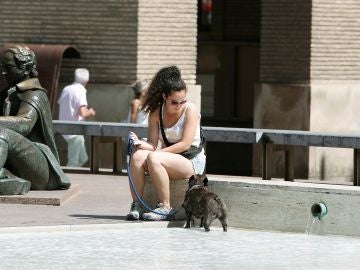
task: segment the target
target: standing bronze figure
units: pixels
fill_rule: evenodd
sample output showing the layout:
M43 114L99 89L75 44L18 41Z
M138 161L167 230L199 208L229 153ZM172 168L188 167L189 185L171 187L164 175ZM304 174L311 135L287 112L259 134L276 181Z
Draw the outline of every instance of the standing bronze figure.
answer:
M2 72L7 82L7 88L0 92L0 194L4 195L17 194L23 194L29 191L29 189L36 190L68 189L71 185L69 180L60 167L58 154L54 139L52 117L50 106L45 90L40 84L37 78L36 59L34 52L28 48L23 46L16 46L5 50L1 64L2 68ZM6 170L11 173L9 175Z

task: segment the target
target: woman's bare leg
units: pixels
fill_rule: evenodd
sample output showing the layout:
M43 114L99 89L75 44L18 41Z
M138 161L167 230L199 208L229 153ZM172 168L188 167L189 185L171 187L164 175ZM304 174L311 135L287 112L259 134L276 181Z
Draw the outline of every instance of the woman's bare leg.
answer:
M170 199L169 178L178 179L189 178L194 173L191 161L185 158L180 155L171 153L156 151L158 152L152 152L148 155L147 160L148 171L150 175L152 180L159 199L164 205L165 207L170 208Z
M145 167L145 162L150 151L146 150L138 150L132 154L131 159L130 168L131 178L133 182L137 192L142 198L143 195L145 182L144 178L145 178L144 174L145 172L144 165ZM138 201L138 200L130 185L130 187L131 195L134 202Z

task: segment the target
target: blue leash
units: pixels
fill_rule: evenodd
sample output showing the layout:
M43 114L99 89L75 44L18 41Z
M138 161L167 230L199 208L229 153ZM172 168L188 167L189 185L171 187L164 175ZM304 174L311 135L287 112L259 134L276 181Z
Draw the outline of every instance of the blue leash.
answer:
M171 210L169 214L166 214L158 212L152 209L143 201L141 197L138 193L135 187L131 176L130 168L130 164L131 158L130 158L132 151L134 142L135 141L130 138L130 132L128 136L127 149L127 169L130 186L141 205L147 210L158 215L166 216L169 217L173 218L175 215L176 211Z

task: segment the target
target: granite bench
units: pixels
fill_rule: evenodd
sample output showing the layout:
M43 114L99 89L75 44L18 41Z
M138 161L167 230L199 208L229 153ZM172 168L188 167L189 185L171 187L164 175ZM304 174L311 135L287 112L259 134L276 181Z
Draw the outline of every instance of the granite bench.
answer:
M353 134L291 130L252 129L240 128L212 127L203 127L207 141L239 143L261 144L263 149L262 154L262 179L267 180L271 180L271 160L272 152L281 145L281 150L285 151L285 180L290 181L294 179L293 169L294 171L293 146L309 146L322 147L345 148L352 148L354 151L354 186L360 186L360 134ZM119 142L119 138L127 138L129 132L133 131L140 137L147 137L147 130L146 126L138 124L124 123L98 122L75 122L54 120L54 132L60 134L77 134L88 135L92 137L91 150L91 171L95 173L98 168L97 165L99 158L96 153L96 147L101 141L97 138L106 137L110 137ZM118 155L120 159L122 155Z

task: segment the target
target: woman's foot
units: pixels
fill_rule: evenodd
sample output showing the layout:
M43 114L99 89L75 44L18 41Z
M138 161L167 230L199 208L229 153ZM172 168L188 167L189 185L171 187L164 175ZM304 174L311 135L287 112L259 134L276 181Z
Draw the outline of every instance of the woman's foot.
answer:
M151 212L143 214L143 218L144 220L153 221L158 221L169 220L174 219L175 215L175 211L171 208L167 208L162 204L164 203L159 203L154 211L158 213L155 213Z
M140 203L138 202L133 202L131 205L131 207L129 213L127 215L127 220L137 220L142 219L142 218L144 211Z

